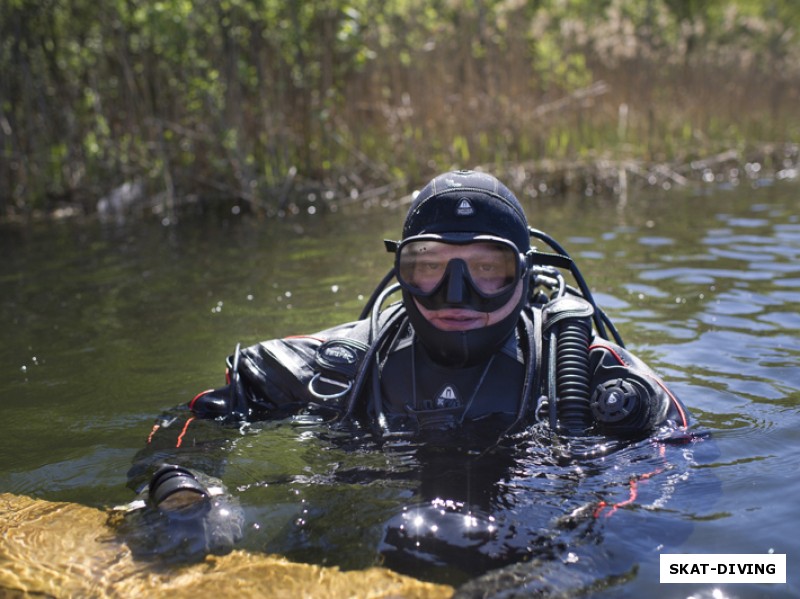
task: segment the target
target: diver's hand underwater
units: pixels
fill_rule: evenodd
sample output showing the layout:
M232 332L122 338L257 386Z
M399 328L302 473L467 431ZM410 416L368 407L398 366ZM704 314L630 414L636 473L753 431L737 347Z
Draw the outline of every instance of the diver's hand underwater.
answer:
M164 465L157 470L144 493L144 497L127 508L128 513L121 526L121 533L136 557L145 558L157 557L168 562L187 562L200 560L207 554L223 555L230 552L241 538L244 524L244 515L237 499L229 494L218 480L176 465Z

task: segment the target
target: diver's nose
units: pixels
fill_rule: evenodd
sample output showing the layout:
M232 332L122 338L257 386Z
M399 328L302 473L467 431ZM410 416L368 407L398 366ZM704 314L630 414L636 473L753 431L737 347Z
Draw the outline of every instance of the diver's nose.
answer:
M459 259L454 259L448 266L448 271L446 297L447 304L465 304L468 300L468 290L466 282L466 266L463 261Z

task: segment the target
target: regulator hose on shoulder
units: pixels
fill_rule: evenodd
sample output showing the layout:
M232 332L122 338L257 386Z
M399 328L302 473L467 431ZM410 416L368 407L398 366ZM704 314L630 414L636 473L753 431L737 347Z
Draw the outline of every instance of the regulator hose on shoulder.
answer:
M593 415L590 402L591 386L589 347L592 331L593 306L583 298L565 295L549 302L543 309L544 330L549 331L550 341L550 357L548 395L551 412L551 425L571 435L584 435L593 424ZM554 420L558 423L554 426Z
M556 356L557 361L556 377L557 412L560 425L570 434L583 434L592 425L592 414L590 402L589 343L591 332L591 325L589 319L577 318L568 318L558 324Z

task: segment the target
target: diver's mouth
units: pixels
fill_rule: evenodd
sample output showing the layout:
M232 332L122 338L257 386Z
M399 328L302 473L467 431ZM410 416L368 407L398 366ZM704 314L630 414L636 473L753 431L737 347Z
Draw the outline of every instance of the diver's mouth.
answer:
M454 331L469 330L486 326L488 314L472 310L456 309L443 309L431 313L428 318L431 323L436 327L442 330L449 331Z

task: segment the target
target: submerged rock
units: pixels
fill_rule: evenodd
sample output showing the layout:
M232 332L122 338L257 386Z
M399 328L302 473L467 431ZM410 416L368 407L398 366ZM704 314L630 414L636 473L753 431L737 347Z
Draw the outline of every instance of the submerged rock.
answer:
M382 568L349 571L290 562L284 558L236 550L224 556L209 556L202 563L164 568L152 563L135 560L127 546L119 542L106 512L72 503L56 503L10 494L0 494L0 596L37 595L60 598L81 596L124 598L166 596L175 599L203 596L229 596L234 588L237 598L276 596L328 598L351 597L427 599L444 599L453 595L453 588L419 581Z

